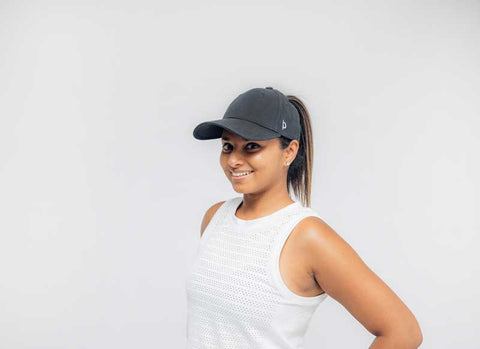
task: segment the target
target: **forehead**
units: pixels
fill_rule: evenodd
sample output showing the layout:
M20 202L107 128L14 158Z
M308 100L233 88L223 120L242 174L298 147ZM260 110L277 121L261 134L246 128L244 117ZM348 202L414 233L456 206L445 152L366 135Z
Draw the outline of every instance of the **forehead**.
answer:
M265 145L276 142L278 138L269 139L265 140L252 140L244 138L241 136L237 134L226 129L223 129L221 139L226 141L241 142L241 143L254 142Z

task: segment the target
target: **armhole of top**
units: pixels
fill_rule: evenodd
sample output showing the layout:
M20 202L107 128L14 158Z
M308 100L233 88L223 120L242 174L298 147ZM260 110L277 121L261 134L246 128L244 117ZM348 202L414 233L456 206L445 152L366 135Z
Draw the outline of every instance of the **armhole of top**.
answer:
M226 200L218 207L214 214L205 228L200 238L200 244L203 244L210 234L211 229L212 231L213 226L215 226L220 216L225 210L227 205L230 201L231 200Z
M281 230L280 234L274 245L273 251L270 262L271 268L270 268L273 281L277 289L286 298L302 304L317 304L328 296L326 292L319 295L313 296L302 296L295 293L287 287L280 273L280 258L281 252L288 238L291 234L296 226L304 219L312 216L322 218L315 211L309 208L305 208L307 209L304 213L297 217Z

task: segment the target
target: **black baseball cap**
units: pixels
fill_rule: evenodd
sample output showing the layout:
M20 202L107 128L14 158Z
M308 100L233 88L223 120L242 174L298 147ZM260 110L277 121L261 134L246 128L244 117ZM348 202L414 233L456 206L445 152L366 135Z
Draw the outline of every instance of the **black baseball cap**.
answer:
M301 130L299 112L283 93L271 87L264 88L254 88L242 93L235 98L228 107L222 119L202 122L195 127L193 131L193 135L196 139L203 140L220 138L224 128L248 140L265 140L284 136L290 139L299 139Z

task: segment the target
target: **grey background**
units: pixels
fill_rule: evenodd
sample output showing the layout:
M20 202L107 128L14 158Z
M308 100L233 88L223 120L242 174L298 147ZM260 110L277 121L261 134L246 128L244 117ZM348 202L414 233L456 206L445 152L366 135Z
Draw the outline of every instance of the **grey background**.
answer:
M198 122L220 118L231 100L247 88L271 86L300 97L310 110L314 131L315 152L312 205L414 312L424 333L422 348L473 348L479 346L479 276L480 148L480 3L476 1L150 1L0 1L0 348L181 348L185 346L186 302L184 281L198 247L201 218L211 204L240 194L234 192L219 165L220 140L198 141L191 134ZM329 297L316 311L306 336L306 348L367 348L375 338L337 302Z

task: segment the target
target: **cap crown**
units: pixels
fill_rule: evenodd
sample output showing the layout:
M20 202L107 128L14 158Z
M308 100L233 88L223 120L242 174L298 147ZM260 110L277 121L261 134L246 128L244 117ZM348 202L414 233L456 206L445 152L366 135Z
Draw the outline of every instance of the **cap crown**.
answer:
M288 138L295 139L299 138L301 129L300 126L298 111L283 93L270 87L264 88L253 88L237 96L229 105L222 119L233 118L247 120L272 130Z

